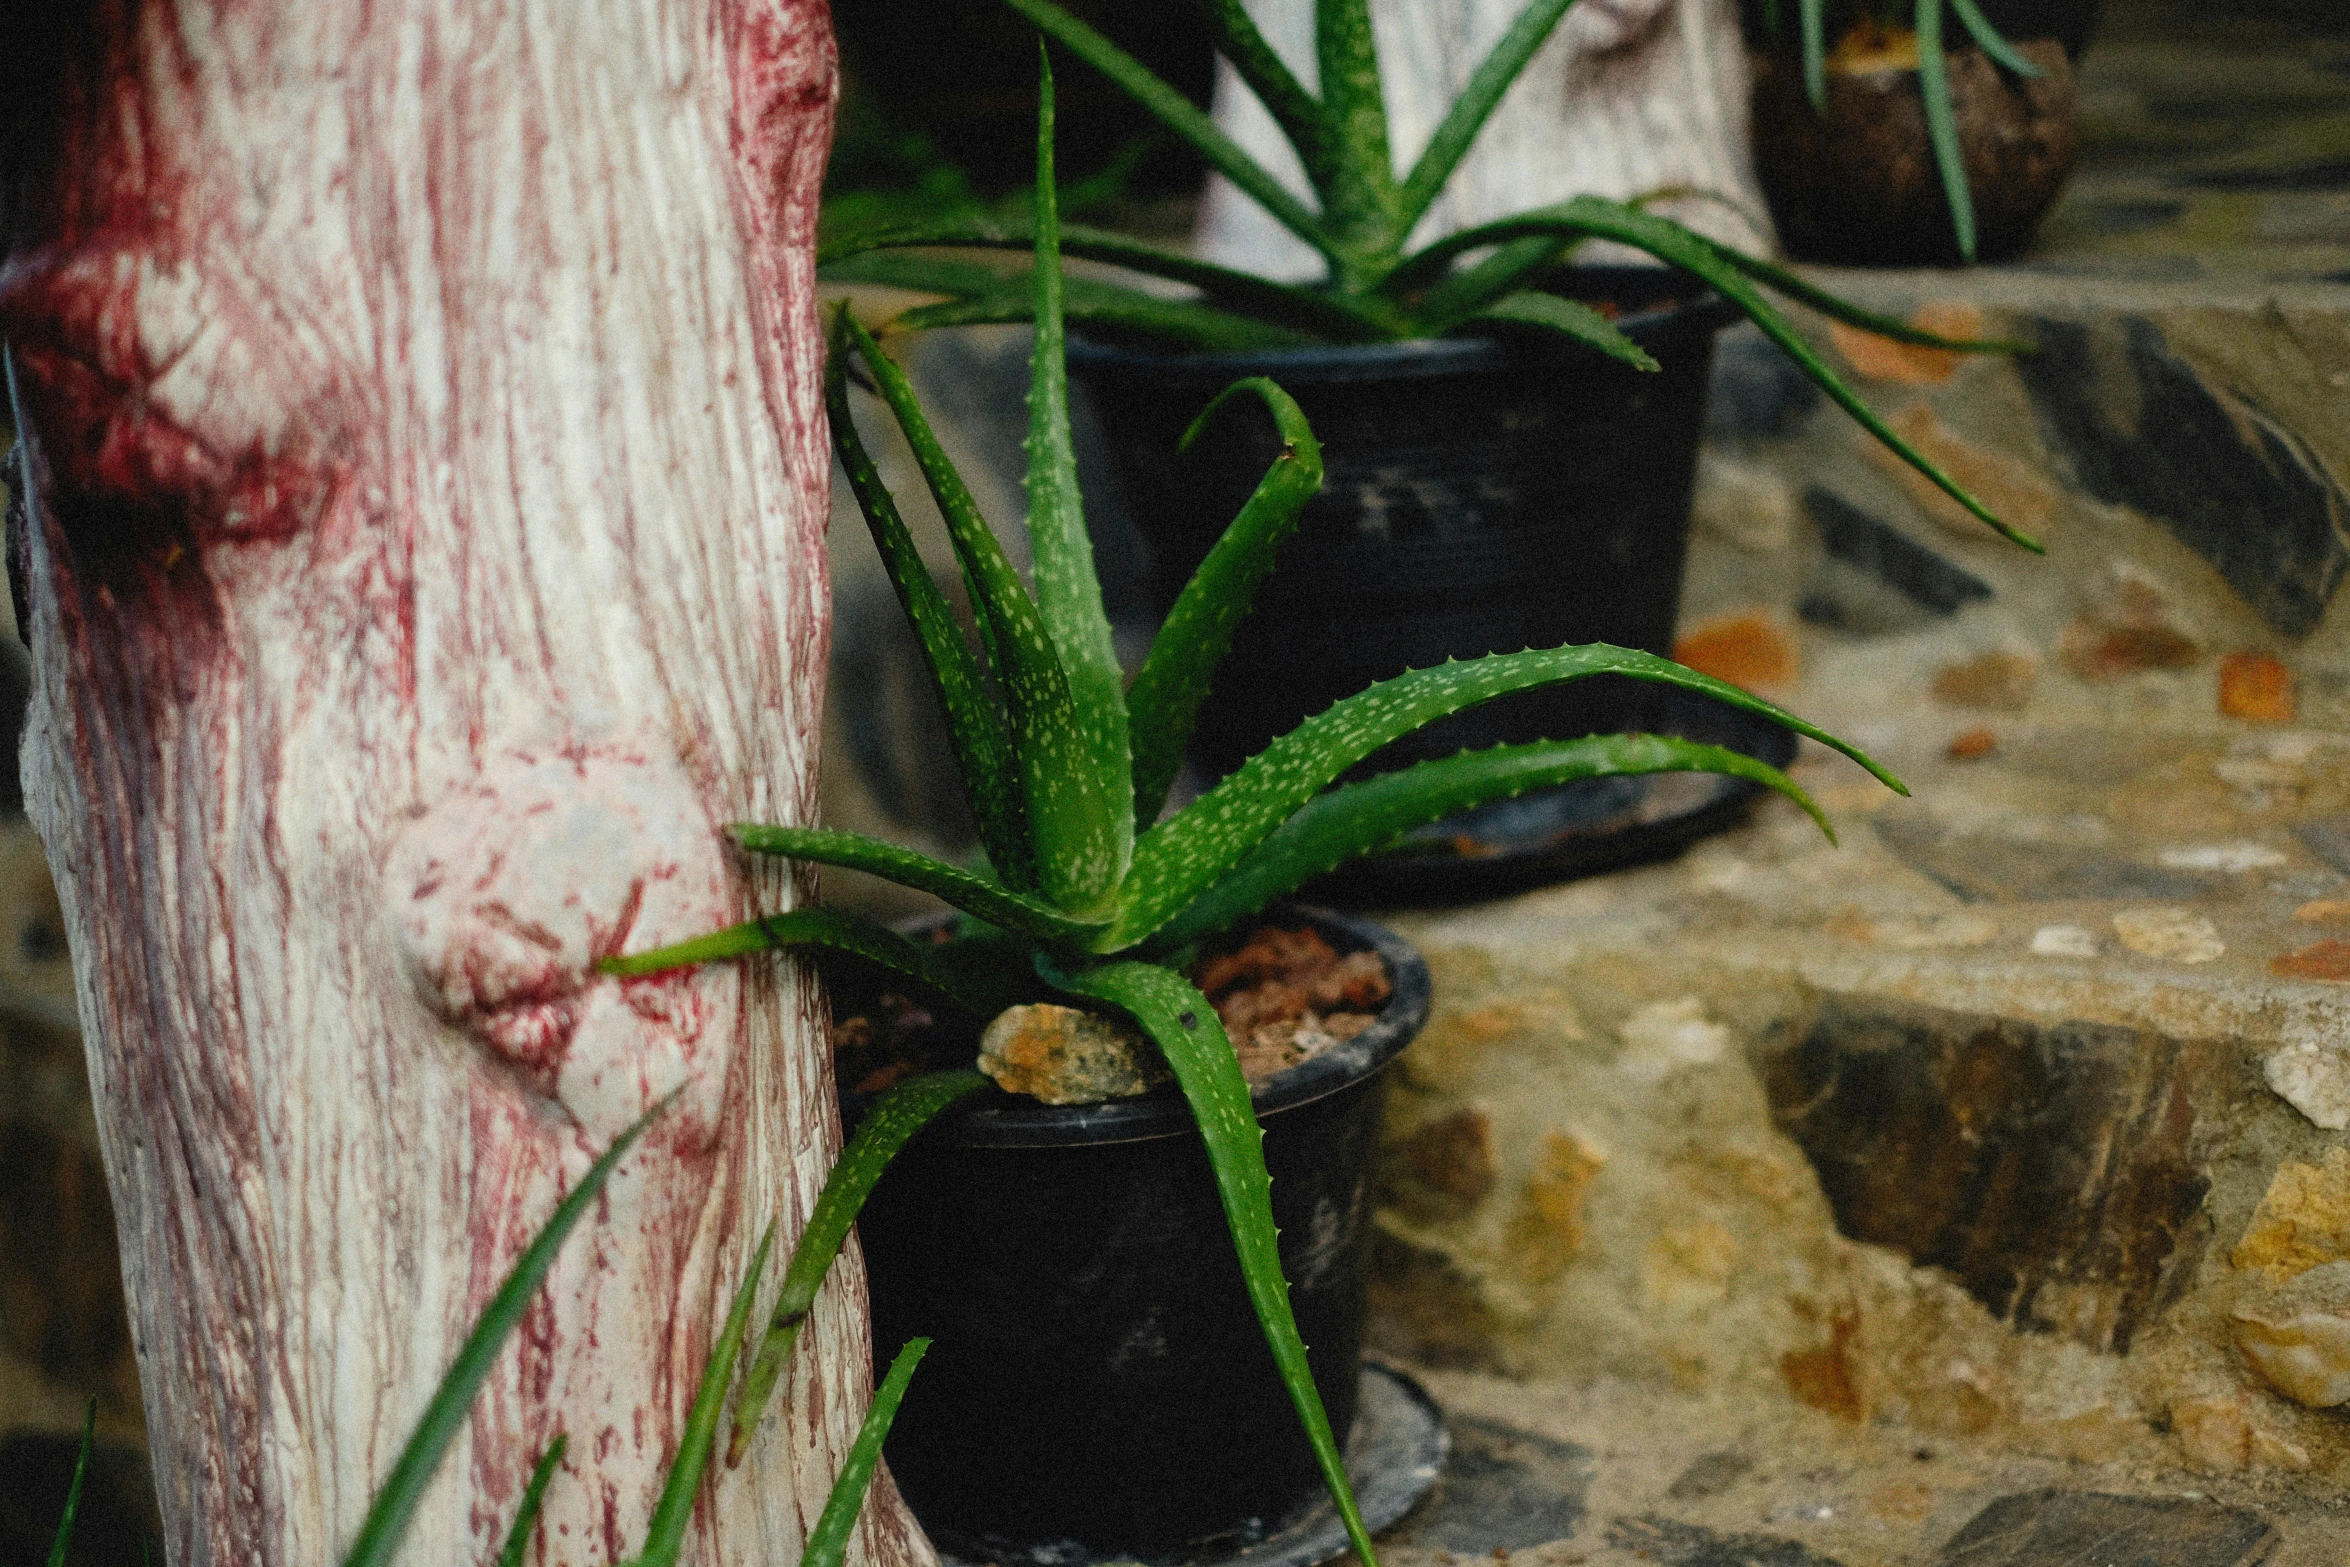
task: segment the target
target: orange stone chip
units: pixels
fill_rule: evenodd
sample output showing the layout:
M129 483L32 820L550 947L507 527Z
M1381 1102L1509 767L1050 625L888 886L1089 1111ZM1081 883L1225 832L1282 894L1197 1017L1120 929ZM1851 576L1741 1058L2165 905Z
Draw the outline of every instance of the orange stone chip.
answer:
M1832 320L1828 326L1836 348L1859 374L1875 380L1915 385L1938 385L1949 381L1962 357L1957 351L1904 343ZM1910 319L1913 327L1947 338L1973 339L1983 335L1984 321L1980 310L1965 304L1939 303L1922 306Z
M2328 938L2273 959L2269 966L2272 973L2282 977L2330 981L2350 981L2350 942L2339 938Z
M1947 754L1952 760L1975 760L1989 755L1997 748L1997 737L1992 730L1985 728L1974 728L1958 734L1948 743Z
M2218 703L2222 715L2257 722L2281 723L2293 721L2297 715L2294 680L2291 670L2271 656L2262 653L2242 652L2227 654L2220 666Z
M1751 612L1707 621L1689 631L1675 643L1673 658L1686 666L1738 686L1751 689L1789 686L1799 674L1798 650L1792 635L1764 613Z

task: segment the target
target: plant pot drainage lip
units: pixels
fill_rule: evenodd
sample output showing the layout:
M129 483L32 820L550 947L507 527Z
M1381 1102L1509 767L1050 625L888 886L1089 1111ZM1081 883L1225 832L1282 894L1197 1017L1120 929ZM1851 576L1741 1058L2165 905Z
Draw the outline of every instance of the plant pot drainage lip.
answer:
M1374 1023L1362 1032L1278 1074L1251 1094L1259 1118L1318 1100L1370 1077L1403 1049L1425 1024L1431 1005L1431 983L1425 962L1411 945L1373 922L1312 906L1290 904L1268 911L1270 919L1303 919L1343 950L1375 950L1383 958L1394 990ZM967 1147L1016 1148L1110 1144L1198 1134L1192 1111L1178 1090L1169 1086L1135 1098L1090 1105L1054 1106L991 1091L962 1113L949 1113L924 1134Z
M1366 1526L1375 1533L1399 1522L1431 1493L1450 1454L1450 1437L1440 1408L1412 1377L1374 1361L1364 1361L1355 1428L1347 1443L1346 1463ZM1074 1541L988 1549L980 1542L952 1542L940 1549L942 1567L971 1567L984 1562L1000 1567L1107 1567L1114 1563L1141 1563L1141 1567L1312 1567L1344 1557L1350 1548L1345 1528L1325 1495L1318 1497L1255 1538L1224 1536L1142 1559L1123 1553L1097 1553Z
M1250 352L1178 353L1124 347L1071 333L1066 348L1072 367L1081 372L1138 373L1164 379L1214 381L1219 387L1230 379L1259 374L1317 384L1470 374L1500 369L1512 343L1526 341L1529 328L1504 328L1508 335L1474 335L1377 343L1324 345ZM1688 296L1626 311L1611 323L1643 347L1652 349L1659 340L1698 328L1709 332L1745 319L1739 309L1713 290L1700 286ZM1652 291L1664 280L1684 277L1668 267L1626 265L1562 269L1551 281L1573 280L1590 293L1611 287Z

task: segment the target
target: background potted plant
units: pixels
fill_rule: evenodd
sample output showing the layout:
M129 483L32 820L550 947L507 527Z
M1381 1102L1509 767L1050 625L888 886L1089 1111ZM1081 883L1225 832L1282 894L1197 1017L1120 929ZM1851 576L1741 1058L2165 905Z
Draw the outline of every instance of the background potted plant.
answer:
M1216 1011L1184 972L1202 944L1333 865L1450 811L1572 780L1698 769L1753 779L1819 812L1783 774L1736 752L1660 735L1601 735L1464 752L1333 789L1329 786L1380 747L1438 718L1508 693L1612 674L1699 692L1826 742L1900 786L1851 747L1740 691L1648 653L1598 644L1520 651L1404 673L1340 702L1277 740L1186 809L1163 814L1186 739L1254 598L1323 477L1319 445L1299 405L1273 381L1248 377L1221 391L1194 427L1225 406L1263 407L1281 448L1176 603L1130 684L1114 658L1075 481L1063 350L1064 290L1052 175L1050 72L1042 98L1031 311L1035 322L1027 470L1035 591L1021 583L930 428L904 375L845 309L836 318L826 395L836 447L892 581L919 637L985 853L977 868L958 868L883 842L822 828L744 825L731 830L746 851L868 871L936 895L965 914L952 940L933 945L822 908L778 914L646 954L606 959L608 972L633 975L787 946L845 954L919 986L971 1026L1044 1005L1120 1020L1165 1060L1196 1130L1216 1202L1190 1205L1229 1234L1244 1295L1287 1403L1357 1552L1374 1558L1339 1452L1356 1373L1351 1354L1309 1359L1284 1275L1267 1173L1291 1122L1368 1085L1409 1021L1335 1066L1312 1061L1251 1091ZM918 1401L900 1432L951 1457L906 1462L911 1498L951 1541L1045 1528L1050 1539L1074 1532L1022 1516L991 1528L984 1495L940 1502L919 1484L1010 1440L1018 1403L1072 1374L1049 1331L1014 1327L937 1348L936 1381L1028 1388L978 1427L930 1429ZM844 1231L886 1163L928 1121L960 1104L971 1145L1036 1121L1093 1122L1163 1139L1162 1105L969 1107L985 1084L968 1068L919 1076L890 1089L865 1115L809 1230ZM976 647L959 629L858 436L847 401L852 357L898 421L946 520L976 616ZM1042 1475L1075 1503L1162 1452L1195 1403L1212 1418L1187 1430L1195 1449L1229 1439L1211 1421L1224 1402L1197 1379L1189 1388L1153 1385L1144 1406L1098 1413L1091 1470ZM1046 1230L1124 1221L1097 1211L1091 1141L1060 1137L1060 1174L1025 1172L1019 1201ZM1039 1269L1016 1235L987 1232L984 1179L937 1182L924 1223L1000 1249L990 1276ZM743 1399L737 1440L753 1420L822 1274L795 1265ZM950 1295L892 1275L893 1260L923 1253L871 1233L877 1320L904 1320L892 1298ZM1193 1368L1208 1384L1245 1375L1247 1368L1212 1362ZM1273 1495L1248 1504L1272 1514L1298 1498ZM1333 1244L1298 1225L1292 1240Z
M1323 258L1326 277L1302 286L1234 270L1109 232L1072 226L1062 236L1068 254L1189 290L1184 298L1098 271L1069 281L1065 307L1090 337L1071 357L1103 421L1128 507L1149 544L1156 602L1169 609L1217 537L1201 519L1228 514L1274 451L1272 435L1238 417L1180 455L1188 413L1239 376L1275 374L1324 436L1329 485L1311 505L1290 569L1267 590L1275 615L1239 633L1248 681L1219 690L1192 743L1201 778L1222 777L1275 734L1371 681L1448 657L1598 638L1663 653L1671 642L1711 331L1740 312L1756 322L1854 417L1992 526L2029 545L1869 412L1760 291L1764 283L1842 319L1913 342L1945 342L1836 299L1779 268L1627 202L1582 196L1414 246L1409 237L1513 81L1563 17L1567 0L1533 0L1496 44L1408 171L1396 175L1367 9L1361 0L1331 0L1317 9L1318 94L1301 83L1234 0L1202 8L1219 49L1282 127L1314 192L1303 199L1231 141L1196 104L1053 0L1006 0L1053 40L1108 77ZM899 329L1028 319L1030 273L973 251L1026 249L1026 225L962 219L842 237L824 252L825 276L945 295L895 317ZM1629 681L1520 694L1397 743L1373 765L1393 766L1479 745L1688 719ZM1671 268L1561 269L1561 260L1593 238L1644 251Z
M1910 264L2002 259L2022 250L2068 175L2078 142L2070 58L2084 42L2094 7L2085 3L2008 4L1998 21L1972 0L1924 0L1750 0L1747 22L1758 43L1753 94L1756 167L1780 234L1791 252L1806 259L1863 264ZM1965 38L1953 48L1952 20Z

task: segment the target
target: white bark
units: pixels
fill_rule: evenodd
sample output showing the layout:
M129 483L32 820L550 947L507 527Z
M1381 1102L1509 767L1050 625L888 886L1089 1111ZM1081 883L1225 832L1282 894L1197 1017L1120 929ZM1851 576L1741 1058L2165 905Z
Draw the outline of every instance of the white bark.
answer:
M572 1238L415 1519L408 1560L487 1561L534 1459L558 1429L570 1438L532 1561L600 1565L636 1548L731 1287L771 1216L788 1247L837 1147L827 1059L807 988L765 969L616 984L592 960L686 936L791 895L726 850L721 823L808 816L823 651L826 476L810 251L835 68L822 0L102 0L56 70L62 137L21 188L0 296L30 448L33 502L22 558L36 668L24 777L67 912L173 1563L312 1564L338 1557L465 1331L560 1196L615 1134L676 1083L692 1084ZM791 1562L851 1439L869 1387L860 1267L852 1253L827 1289L754 1456L706 1485L687 1555L698 1563ZM866 1516L865 1559L924 1563L929 1550L884 1482Z
M1718 239L1768 252L1772 239L1749 151L1747 67L1732 0L1579 0L1509 92L1414 235L1415 244L1582 193L1621 198L1681 187L1726 198L1670 200L1657 208ZM1526 0L1373 0L1372 13L1398 175L1407 170L1487 52ZM1220 176L1211 178L1198 230L1197 247L1207 259L1300 280L1320 275L1319 257ZM1219 65L1214 117L1243 147L1302 195L1308 187L1270 115L1227 65ZM1311 0L1251 0L1249 9L1275 48L1309 86L1315 85ZM1623 250L1604 258L1591 246L1586 259L1641 259Z

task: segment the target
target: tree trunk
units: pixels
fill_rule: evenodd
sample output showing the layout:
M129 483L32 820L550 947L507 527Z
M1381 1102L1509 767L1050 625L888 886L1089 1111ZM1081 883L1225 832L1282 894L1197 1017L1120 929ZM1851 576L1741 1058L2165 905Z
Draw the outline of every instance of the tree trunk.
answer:
M822 0L21 0L13 18L3 321L32 482L13 562L36 668L23 772L67 915L173 1563L317 1564L338 1558L463 1336L529 1239L598 1151L674 1085L689 1085L567 1245L415 1518L409 1560L487 1560L549 1439L570 1439L531 1560L602 1565L636 1549L729 1294L769 1218L789 1245L837 1148L827 1054L807 983L767 966L618 984L591 965L784 903L793 889L728 852L722 823L807 817L825 640L826 471L810 249L836 73ZM793 1561L853 1434L870 1384L860 1265L837 1269L754 1456L705 1485L687 1555L700 1564ZM861 1535L867 1560L926 1563L928 1548L884 1481Z
M1414 236L1416 243L1582 193L1621 198L1672 189L1712 193L1662 202L1657 208L1708 234L1751 249L1772 249L1768 220L1752 168L1748 124L1748 75L1733 0L1579 0L1507 95ZM1407 169L1491 46L1527 0L1373 0L1372 12L1396 158ZM1219 176L1211 180L1199 228L1199 249L1210 259L1301 279L1319 275L1319 258ZM1217 123L1302 194L1304 179L1269 115L1228 66L1220 66L1214 106ZM1249 8L1273 45L1309 85L1315 82L1311 0L1251 0ZM1646 259L1593 246L1583 259Z

